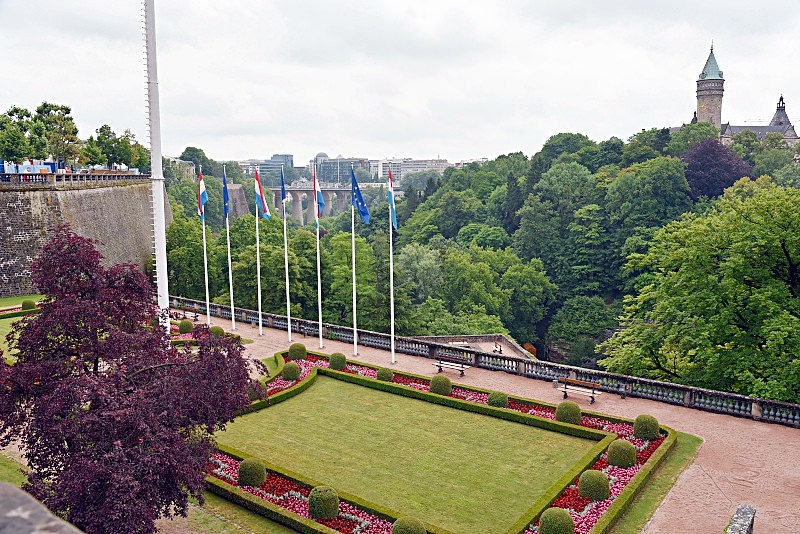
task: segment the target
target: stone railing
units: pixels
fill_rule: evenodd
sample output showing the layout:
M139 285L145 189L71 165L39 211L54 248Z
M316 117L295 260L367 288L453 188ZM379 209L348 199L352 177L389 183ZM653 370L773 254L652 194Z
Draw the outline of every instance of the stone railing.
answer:
M601 390L626 396L638 397L690 408L742 417L800 428L800 405L762 399L729 393L699 388L553 363L514 355L499 354L419 338L395 336L395 352L436 359L461 361L470 365L548 381L556 380L560 377L567 377L599 383ZM384 333L359 330L359 344L390 351L391 336ZM323 338L353 343L353 332L351 327L323 323ZM170 300L170 307L189 309L205 315L205 302L173 296ZM292 331L309 336L318 336L318 322L292 318ZM287 317L274 314L262 313L262 326L287 330ZM236 308L236 319L257 325L259 314L255 311ZM211 303L210 312L213 316L231 319L230 307Z
M108 186L117 184L121 182L140 182L150 180L152 175L142 174L114 173L94 174L62 174L43 173L39 174L0 174L0 190L65 189Z

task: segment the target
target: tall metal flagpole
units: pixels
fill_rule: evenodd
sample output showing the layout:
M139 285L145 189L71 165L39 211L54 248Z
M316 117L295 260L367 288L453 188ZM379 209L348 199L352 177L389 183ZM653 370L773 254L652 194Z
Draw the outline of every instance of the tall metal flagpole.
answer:
M225 189L224 192L224 205L226 229L227 247L228 276L229 280L230 307L232 330L236 330L235 316L234 299L232 279L232 268L230 242L229 223L229 207L228 203L229 199L228 195L226 173L226 165L223 163L223 180Z
M391 350L391 363L396 364L395 349L395 316L394 293L393 256L393 231L396 220L394 216L394 207L393 184L391 166L390 162L389 173L389 251L390 269L389 273L390 281L390 328Z
M255 215L256 215L255 235L256 245L257 267L257 286L258 308L259 332L259 336L263 336L262 307L261 273L260 260L260 248L259 225L259 220L258 205L256 205ZM256 168L255 175L255 180L260 182L258 171Z
M154 5L154 0L144 0L145 45L147 68L148 123L150 140L153 211L153 223L155 255L157 302L160 311L169 309L169 297L167 267L164 179L162 165L159 94L158 85ZM168 314L162 313L159 319L162 326L169 334L170 326Z
M319 224L320 214L318 194L318 184L315 164L313 168L314 201L315 209L316 235L316 246L317 279L318 299L318 326L319 348L323 348L322 323L321 269L320 250L320 229Z
M281 164L281 190L284 246L285 282L286 298L287 332L288 342L292 343L291 309L290 304L289 268L288 259L288 242L287 233L286 204L285 181L284 175L283 164Z
M207 255L206 233L206 229L204 211L204 207L201 203L202 216L201 217L202 224L203 246L204 273L205 291L205 299L207 320L207 324L210 326L211 322L210 317L210 307L209 284L208 276ZM202 165L200 165L200 172L202 176Z
M352 264L352 286L353 308L353 354L355 357L358 353L357 311L356 300L357 302L356 287L356 266L355 231L355 199L351 199L351 222ZM351 172L354 172L352 164L351 165ZM351 191L351 195L355 193L355 191Z

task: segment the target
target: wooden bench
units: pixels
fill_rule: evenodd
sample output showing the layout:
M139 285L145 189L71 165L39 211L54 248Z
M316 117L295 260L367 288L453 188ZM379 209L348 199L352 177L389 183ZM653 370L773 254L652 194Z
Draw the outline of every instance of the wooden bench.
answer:
M446 368L460 371L460 375L461 377L465 376L464 373L465 370L470 368L471 366L461 363L439 360L432 364L438 368L439 373L443 372L443 369Z
M596 396L602 394L598 390L601 384L592 382L564 377L559 377L559 390L563 392L563 397L564 399L568 398L568 394L573 393L590 397L590 404L594 404Z

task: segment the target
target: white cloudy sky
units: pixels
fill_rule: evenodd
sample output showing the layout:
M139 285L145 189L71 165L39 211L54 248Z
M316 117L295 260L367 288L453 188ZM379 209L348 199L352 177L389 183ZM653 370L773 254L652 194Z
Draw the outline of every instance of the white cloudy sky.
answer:
M642 128L678 125L689 120L695 108L695 84L712 42L726 81L722 120L737 124L770 120L781 92L791 119L800 124L800 73L796 58L800 36L800 1L740 0L601 1L585 0L393 0L155 0L164 154L177 155L187 146L198 146L216 160L270 157L274 153L293 153L298 166L321 150L332 156L444 158L454 161L520 151L531 156L555 132L581 132L598 141L615 135L625 139ZM129 127L141 141L146 139L141 2L130 0L0 0L0 113L15 104L32 109L44 100L71 106L83 139L107 122L118 133Z

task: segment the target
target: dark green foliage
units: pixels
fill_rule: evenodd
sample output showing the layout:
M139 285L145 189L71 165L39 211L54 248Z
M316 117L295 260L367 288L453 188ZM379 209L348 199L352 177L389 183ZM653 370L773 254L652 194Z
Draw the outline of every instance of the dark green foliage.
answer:
M449 396L452 390L452 385L451 380L447 377L443 375L436 375L431 378L430 384L430 391L433 393L445 396Z
M337 352L330 355L329 361L329 365L330 369L335 370L344 370L346 366L347 362L345 355Z
M556 410L556 420L562 422L578 425L582 422L582 414L579 405L572 401L563 401L558 406Z
M425 525L419 520L413 517L399 517L393 524L391 534L426 534L427 531Z
M304 344L300 343L294 343L289 347L288 356L288 360L304 360L307 355L307 350Z
M617 439L616 441L612 442L608 449L608 460L609 464L623 468L627 468L636 464L636 447L631 443L622 439Z
M31 310L36 308L36 303L32 300L23 300L21 304L21 309L24 310Z
M240 486L248 486L257 487L266 481L266 470L264 465L258 458L248 458L239 463L238 480Z
M391 382L395 374L390 369L384 368L380 368L377 372L377 379L381 381Z
M580 495L594 501L606 500L610 496L610 487L609 480L606 474L598 470L587 470L582 473L579 479L579 491Z
M562 508L554 507L548 509L543 512L540 518L539 534L574 534L574 521L568 512Z
M496 407L503 408L507 407L508 403L508 396L506 393L494 391L489 394L488 401L488 405Z
M194 325L192 321L188 319L183 319L179 324L179 333L183 334L191 332L194 328Z
M221 326L216 325L211 327L210 326L209 332L213 335L220 337L225 335L225 331L224 330Z
M300 375L300 368L298 364L293 361L286 363L283 369L282 373L282 377L286 380L290 381L294 381L298 379Z
M646 440L652 440L658 437L660 431L659 428L659 424L656 418L650 415L644 414L640 414L636 419L634 423L634 436Z
M311 517L315 519L336 517L339 512L339 498L337 493L333 488L325 486L317 486L310 491L309 498L309 513Z

